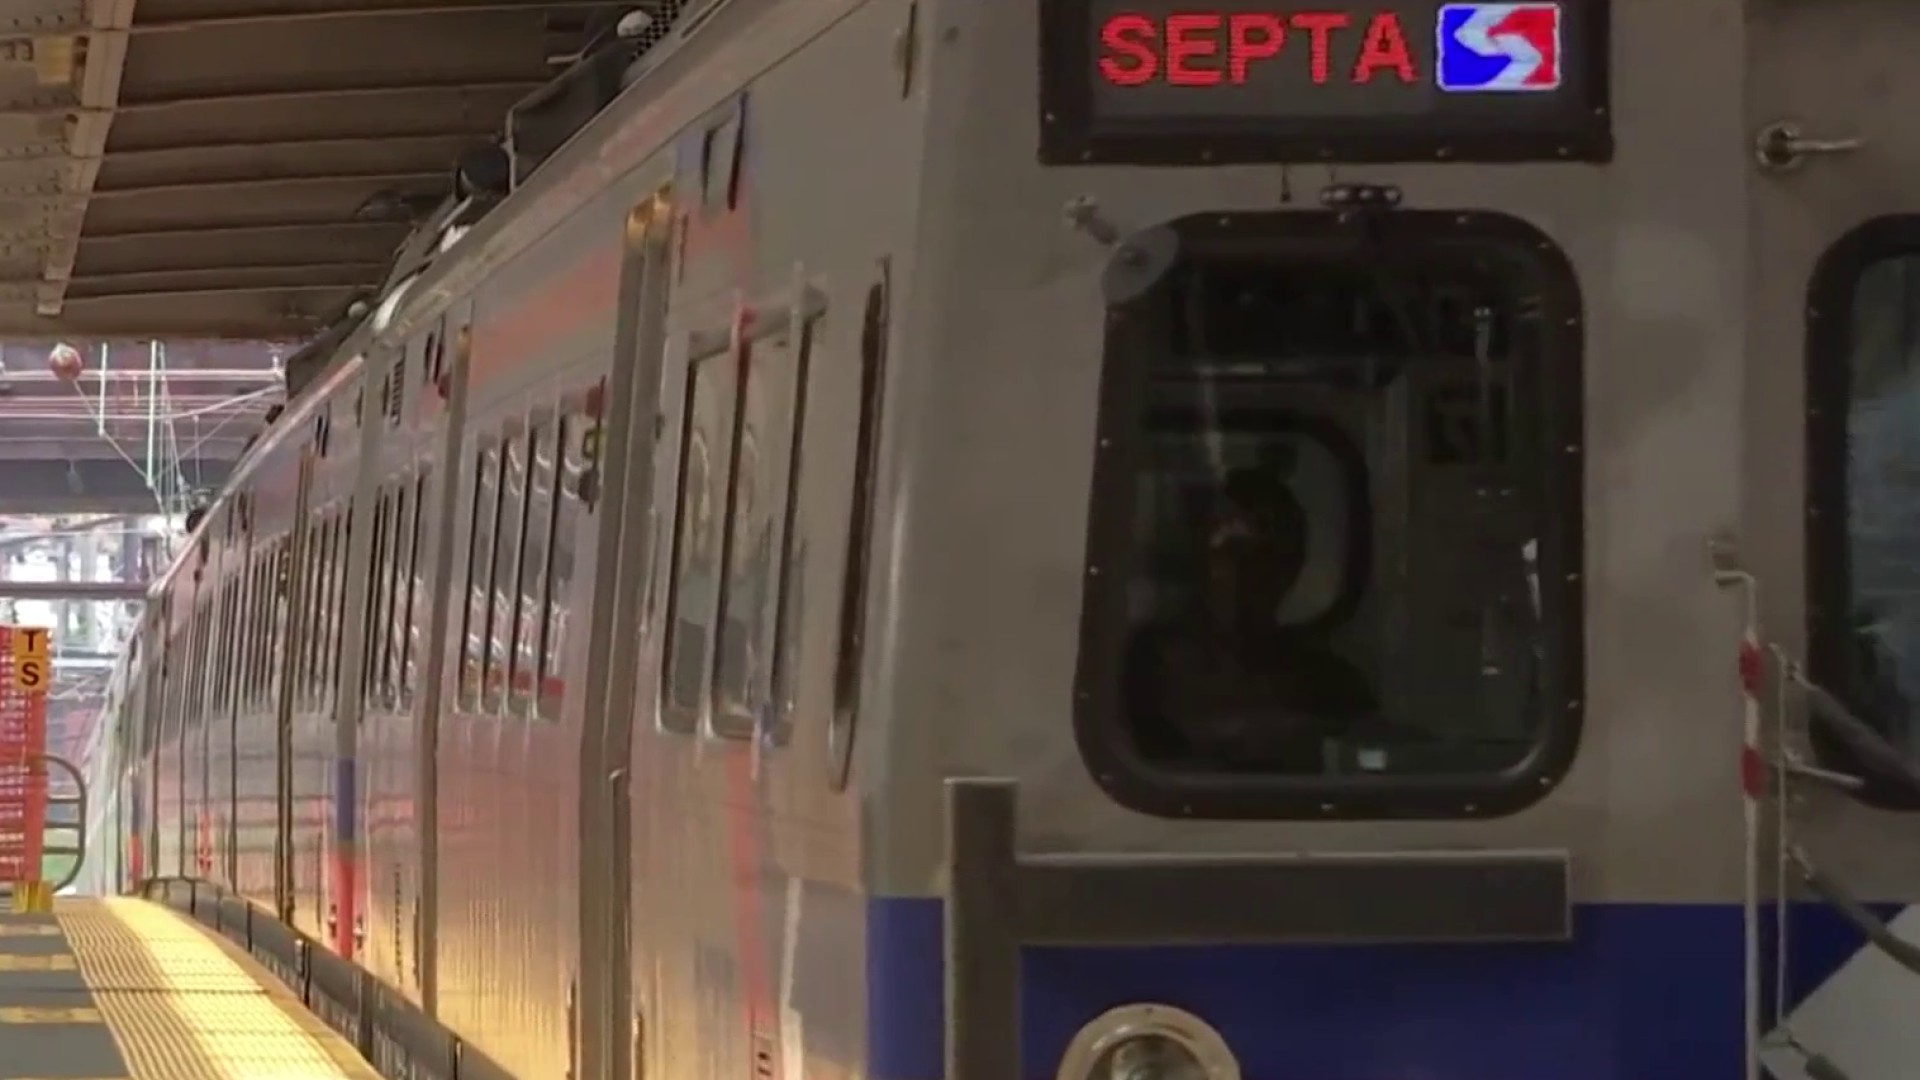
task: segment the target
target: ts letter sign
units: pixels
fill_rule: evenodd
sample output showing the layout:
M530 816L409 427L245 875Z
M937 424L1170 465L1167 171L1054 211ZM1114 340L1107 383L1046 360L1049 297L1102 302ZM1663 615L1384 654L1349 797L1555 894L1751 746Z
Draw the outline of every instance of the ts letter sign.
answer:
M17 627L11 627L10 640L15 688L29 692L41 692L45 690L50 676L50 630L42 627Z

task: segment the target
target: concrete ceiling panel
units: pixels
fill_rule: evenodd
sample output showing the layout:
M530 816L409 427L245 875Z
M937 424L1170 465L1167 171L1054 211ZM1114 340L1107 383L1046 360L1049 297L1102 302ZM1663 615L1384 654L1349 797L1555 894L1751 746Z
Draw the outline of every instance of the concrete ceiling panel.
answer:
M315 332L340 315L351 298L378 284L407 227L406 214L448 193L461 155L500 137L507 110L552 78L581 46L587 17L606 0L570 3L524 0L507 11L495 0L0 0L0 335L108 334L298 336Z

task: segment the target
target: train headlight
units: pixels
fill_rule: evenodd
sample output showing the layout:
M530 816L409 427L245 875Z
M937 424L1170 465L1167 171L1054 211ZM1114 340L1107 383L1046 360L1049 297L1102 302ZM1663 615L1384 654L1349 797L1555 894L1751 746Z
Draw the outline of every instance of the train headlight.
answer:
M1173 1006L1141 1003L1117 1007L1092 1020L1077 1033L1062 1060L1056 1080L1240 1080L1239 1063L1219 1033L1199 1017Z

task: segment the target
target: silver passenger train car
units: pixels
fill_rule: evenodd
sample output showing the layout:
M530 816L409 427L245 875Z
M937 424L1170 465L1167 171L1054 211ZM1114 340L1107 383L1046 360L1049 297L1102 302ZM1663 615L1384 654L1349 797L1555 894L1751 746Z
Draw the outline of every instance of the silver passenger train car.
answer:
M296 978L400 1075L454 1075L407 1047L402 1016L452 1032L468 1064L522 1077L1396 1080L1684 1080L1914 1073L1913 995L1864 932L1920 897L1920 830L1901 755L1862 755L1861 726L1809 720L1808 700L1911 748L1920 635L1910 579L1920 299L1920 129L1902 119L1920 13L1885 3L1340 0L1313 10L1161 0L714 0L666 6L621 95L334 347L327 367L262 437L156 589L123 671L95 785L119 849L92 868L97 887L185 895L254 942L310 941ZM1868 902L1834 915L1799 884L1806 876Z

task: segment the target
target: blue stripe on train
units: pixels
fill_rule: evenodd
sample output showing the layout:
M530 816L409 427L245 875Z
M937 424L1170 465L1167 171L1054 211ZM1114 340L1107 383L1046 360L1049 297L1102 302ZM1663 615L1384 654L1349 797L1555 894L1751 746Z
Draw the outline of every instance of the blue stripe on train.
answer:
M1742 1072L1741 911L1734 905L1607 904L1576 908L1574 941L1560 945L1034 948L1024 954L1024 1077L1050 1078L1068 1042L1081 1024L1112 1005L1144 1000L1176 1004L1209 1019L1233 1045L1250 1080L1736 1080ZM941 904L934 898L874 898L867 908L869 1075L877 1080L937 1080L942 1074ZM1796 905L1791 940L1794 1001L1831 976L1862 944L1858 935L1825 909Z

